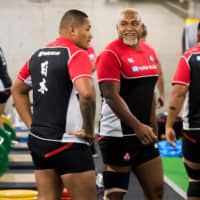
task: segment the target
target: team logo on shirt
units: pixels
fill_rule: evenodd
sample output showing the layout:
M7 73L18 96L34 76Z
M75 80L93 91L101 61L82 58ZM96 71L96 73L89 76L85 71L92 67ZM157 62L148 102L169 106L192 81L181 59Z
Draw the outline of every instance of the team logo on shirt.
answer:
M196 59L196 61L200 62L200 56L197 56Z
M150 54L149 58L152 63L156 62L155 61L151 55Z
M41 69L42 81L39 82L39 87L38 92L40 92L43 96L47 91L48 93L48 89L46 85L47 81L46 81L48 70L48 64L49 64L47 60L41 63Z
M132 66L132 71L134 72L138 72L139 71L139 67L137 66Z
M45 56L56 56L60 55L60 52L58 51L42 51L44 50L40 51L38 54L38 57Z
M129 161L130 159L131 158L129 153L127 152L124 156L124 158L123 156L124 161Z
M132 58L128 58L129 63L134 63L134 60Z

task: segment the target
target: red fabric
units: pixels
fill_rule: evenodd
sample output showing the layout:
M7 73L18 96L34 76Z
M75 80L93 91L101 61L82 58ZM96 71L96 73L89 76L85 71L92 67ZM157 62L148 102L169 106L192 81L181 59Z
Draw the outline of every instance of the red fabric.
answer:
M23 81L27 79L30 75L28 68L28 60L21 69L17 76L17 78Z
M176 72L173 79L172 84L180 84L188 86L187 85L189 84L190 80L190 70L187 62L186 61L185 57L183 56L182 56L179 61L178 66L176 70Z
M65 187L63 190L62 198L60 199L65 200L72 200L72 199L67 189Z
M199 53L200 52L200 48L199 46L195 46L191 48L186 51L180 59L178 64L174 78L172 82L172 84L180 84L188 86L190 82L190 67L188 61L189 60L191 55L197 53Z
M74 82L76 80L83 77L88 77L92 78L91 77L92 70L91 72L92 66L89 59L87 52L83 51L79 51L74 54L73 55L71 59L68 64L68 68L71 80Z
M120 82L120 64L114 54L110 51L104 51L97 59L95 66L97 67L97 72L98 80L99 82L106 81L115 81Z
M99 141L105 137L106 136L100 136L99 138L98 136L98 141Z
M107 81L115 81L120 82L120 75L122 75L126 78L128 79L137 78L141 77L158 75L157 64L157 59L155 55L155 52L150 48L145 47L147 46L141 45L138 51L124 44L121 40L117 39L108 45L104 50L97 58L95 66L96 66L97 70L98 82Z
M88 54L90 61L95 61L96 59L96 55L94 50L92 46L89 46L88 50L85 51L88 53Z
M185 138L194 143L196 143L198 142L194 139L190 137L185 133L183 131L182 135L183 134Z
M70 40L66 38L57 38L55 41L45 46L48 47L63 47L68 48L68 50L70 58L68 64L68 68L71 80L74 82L76 80L83 77L87 77L92 78L92 66L90 62L90 60L86 51L78 47ZM28 68L28 60L23 67L21 69L17 76L20 80L25 81L30 75Z
M158 59L156 53L156 51L154 47L148 43L147 43L145 39L141 39L140 42L140 48L146 48L151 50L154 55L154 56L156 59L156 63L158 63Z
M70 147L73 143L69 143L57 149L46 154L45 155L44 157L47 158L56 154Z

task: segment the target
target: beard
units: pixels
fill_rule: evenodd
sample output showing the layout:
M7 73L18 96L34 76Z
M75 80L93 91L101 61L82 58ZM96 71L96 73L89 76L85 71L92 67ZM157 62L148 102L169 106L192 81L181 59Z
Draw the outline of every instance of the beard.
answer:
M134 46L138 44L138 40L139 41L137 37L133 39L134 38L127 38L123 37L123 41L126 45L130 46Z
M127 45L133 47L131 46L135 46L138 45L139 41L139 35L136 33L132 33L132 35L130 35L127 33L126 33L122 35L122 41Z

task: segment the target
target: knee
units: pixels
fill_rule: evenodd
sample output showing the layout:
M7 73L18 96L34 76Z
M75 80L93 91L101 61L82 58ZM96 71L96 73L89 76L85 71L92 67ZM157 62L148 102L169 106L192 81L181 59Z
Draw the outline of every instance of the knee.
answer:
M161 200L163 198L164 184L163 182L163 184L159 184L151 188L149 188L149 190L145 193L145 197L146 196L148 200Z
M200 195L200 181L192 182L193 181L189 182L189 184L187 194L188 197L198 197L199 199Z
M115 191L114 191L107 193L107 192L105 189L103 200L122 200L125 194L125 192Z
M124 194L127 192L128 188L129 177L129 173L124 173L114 172L106 171L104 172L103 173L104 185L105 189L104 194L104 200L119 200L123 199Z
M187 196L190 197L200 197L200 169L195 169L191 168L185 163L184 162L186 170L188 175L191 180L190 182L189 180L189 184L187 192Z

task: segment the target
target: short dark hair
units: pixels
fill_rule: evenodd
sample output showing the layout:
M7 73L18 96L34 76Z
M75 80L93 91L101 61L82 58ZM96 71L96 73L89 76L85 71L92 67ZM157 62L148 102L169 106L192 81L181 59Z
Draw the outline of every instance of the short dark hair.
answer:
M65 13L61 19L59 27L59 30L66 28L70 27L69 26L69 25L74 24L75 26L79 26L83 24L84 23L84 19L89 17L88 16L86 13L85 13L79 10L74 9L70 9L72 10L69 10Z

